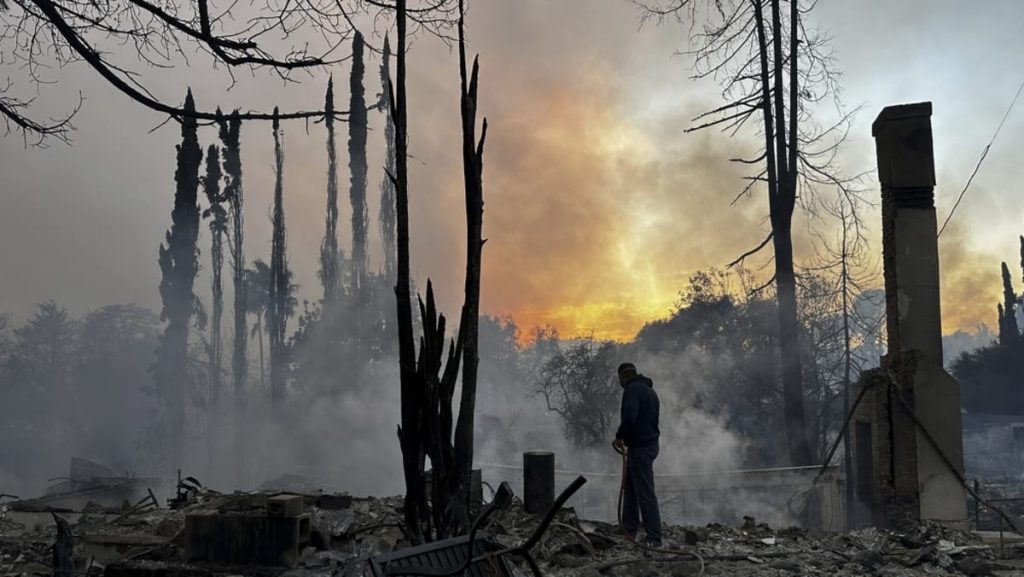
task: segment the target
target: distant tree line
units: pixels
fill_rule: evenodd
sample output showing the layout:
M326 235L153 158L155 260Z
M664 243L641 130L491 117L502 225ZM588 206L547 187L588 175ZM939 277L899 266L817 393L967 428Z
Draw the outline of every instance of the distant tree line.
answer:
M694 273L669 317L645 324L631 343L599 342L589 336L565 344L544 360L534 379L533 388L559 416L566 436L581 448L608 442L617 424L620 392L613 368L624 359L633 360L643 372L653 377L663 399L663 414L667 417L692 408L721 419L747 448L740 461L751 467L785 466L788 462L784 424L782 379L774 360L779 353L774 300L768 289L751 293L749 274L712 270ZM849 342L854 380L862 370L875 366L884 349L879 323L855 323L848 341L844 340L844 312L828 278L809 274L800 277L804 381L809 385L805 408L813 426L809 431L815 460L822 460L843 419L846 347ZM853 309L858 319L882 318L880 291L869 290L854 296Z
M964 353L952 363L952 372L960 382L963 407L969 412L997 414L1024 415L1024 335L1021 330L1020 319L1024 306L1024 294L1016 293L1010 269L1006 262L1001 262L1002 295L1002 302L997 304L998 339L995 343ZM1020 278L1024 279L1024 236L1020 236Z

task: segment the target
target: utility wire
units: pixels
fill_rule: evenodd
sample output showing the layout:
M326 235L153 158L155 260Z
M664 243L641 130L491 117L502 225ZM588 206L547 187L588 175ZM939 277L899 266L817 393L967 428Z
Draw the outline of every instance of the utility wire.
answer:
M966 183L957 200L944 222L937 235L937 238L941 236L953 215L963 199L975 176L978 172L990 149L1013 108L1024 89L1024 81L1022 81L1014 97L1008 107L989 142L984 148L978 161L974 169Z

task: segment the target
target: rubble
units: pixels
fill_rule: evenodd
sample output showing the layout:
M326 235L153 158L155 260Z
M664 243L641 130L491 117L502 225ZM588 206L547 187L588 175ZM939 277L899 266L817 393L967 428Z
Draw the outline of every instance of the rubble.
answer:
M116 508L88 502L77 511L45 513L18 510L17 502L0 502L0 576L54 575L54 550L61 518L71 527L75 575L149 576L198 576L259 575L295 577L369 577L367 559L410 546L403 529L402 498L365 498L317 493L287 493L273 488L263 492L223 494L200 487L175 509L156 507L150 500ZM666 526L663 535L668 546L699 551L705 563L704 569L694 558L662 554L645 554L627 542L615 524L579 519L572 507L562 509L532 551L545 577L697 577L701 575L807 575L850 576L875 575L883 577L961 575L972 577L1021 574L1021 553L1007 533L1002 550L976 533L927 523L903 532L871 528L834 534L792 527L771 527L750 517L736 525ZM279 514L308 516L311 534L289 566L229 565L188 561L185 519L201 513L265 517L277 506ZM522 543L535 529L541 516L526 513L518 497L510 507L494 513L482 531L504 547ZM520 558L508 556L514 576L530 576L530 570Z

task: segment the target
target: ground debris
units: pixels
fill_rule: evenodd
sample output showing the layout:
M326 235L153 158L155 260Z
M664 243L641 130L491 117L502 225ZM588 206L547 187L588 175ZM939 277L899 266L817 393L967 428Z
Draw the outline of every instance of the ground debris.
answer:
M368 577L366 560L410 545L403 527L402 497L364 498L319 493L295 478L285 477L273 484L291 487L292 493L275 487L253 492L219 493L197 485L176 510L139 501L115 506L86 501L79 510L56 514L72 528L75 575L196 575L200 576L257 575L297 577ZM545 577L697 577L703 575L743 575L855 577L866 576L895 577L951 575L981 577L1021 574L1014 549L999 550L974 533L935 524L923 524L901 531L870 528L840 533L826 533L793 527L776 528L749 518L734 525L715 523L702 526L668 526L663 529L666 546L700 552L705 566L692 557L646 553L626 541L616 524L579 519L573 508L562 509L533 551ZM311 536L291 567L241 567L188 563L185 554L186 516L205 511L226 515L266 515L268 498L283 494L302 496L304 515L309 515ZM5 502L0 508L0 576L54 574L53 553L59 524L50 512L15 511ZM518 498L509 508L495 512L482 531L504 546L525 541L541 518L525 512ZM509 558L515 577L527 577L530 572L522 560Z

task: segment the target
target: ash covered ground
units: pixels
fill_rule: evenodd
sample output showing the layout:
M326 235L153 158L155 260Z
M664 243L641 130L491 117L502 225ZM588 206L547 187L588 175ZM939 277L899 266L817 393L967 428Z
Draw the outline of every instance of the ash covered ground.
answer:
M170 508L149 494L135 502L112 507L89 501L77 509L56 506L54 497L5 502L0 512L0 575L138 575L159 576L272 575L299 577L370 577L369 559L410 546L403 529L402 497L364 498L315 491L283 493L276 489L225 494L197 487L185 492ZM1012 533L966 531L930 524L917 525L901 532L870 528L847 532L826 532L793 527L773 527L749 517L737 526L713 523L700 526L672 525L665 528L666 545L700 554L703 564L694 557L645 552L628 542L615 524L578 518L571 499L559 512L532 551L545 577L688 577L702 575L1015 575L1024 574L1024 540ZM186 520L190 516L208 514L257 518L273 514L271 502L289 498L299 508L286 514L309 521L310 531L279 564L238 564L196 561ZM541 522L541 515L527 514L517 496L508 507L491 514L481 532L503 546L524 542ZM508 566L515 577L526 577L531 574L526 564L514 556L507 556ZM73 572L60 573L55 567L61 549L67 551L74 566ZM70 537L58 537L58 519L67 521ZM230 549L231 542L214 545Z

